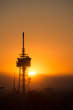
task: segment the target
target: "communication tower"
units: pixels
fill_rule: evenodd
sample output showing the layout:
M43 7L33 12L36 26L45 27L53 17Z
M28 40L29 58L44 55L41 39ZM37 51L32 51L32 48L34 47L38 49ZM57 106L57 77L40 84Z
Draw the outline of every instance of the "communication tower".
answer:
M18 88L18 92L20 92L22 88L22 92L24 95L26 91L26 76L25 78L26 74L26 68L30 67L31 65L31 58L26 54L25 54L24 41L24 31L22 34L23 38L23 42L22 45L23 43L22 48L22 53L18 59L17 57L16 65L19 69L19 81ZM21 83L21 76L22 78L22 86Z

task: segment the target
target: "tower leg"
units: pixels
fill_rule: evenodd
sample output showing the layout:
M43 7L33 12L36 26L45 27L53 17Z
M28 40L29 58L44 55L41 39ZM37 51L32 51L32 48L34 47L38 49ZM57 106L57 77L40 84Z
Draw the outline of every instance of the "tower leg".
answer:
M28 80L28 90L30 93L31 89L31 77L29 77Z
M24 96L25 94L25 67L23 67L23 85L22 90Z
M16 91L15 82L15 74L14 72L14 76L13 85L13 93L17 92Z
M19 82L18 91L20 94L20 80L21 68L19 68Z

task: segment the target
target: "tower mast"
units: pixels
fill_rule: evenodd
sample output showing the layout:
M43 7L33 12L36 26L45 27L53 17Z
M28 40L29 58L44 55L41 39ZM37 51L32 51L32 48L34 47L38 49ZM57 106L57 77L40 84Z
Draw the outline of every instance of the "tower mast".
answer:
M25 53L24 55L25 50L24 45L24 31L23 34L23 43L22 54L24 57Z
M24 31L22 34L23 38L22 51L22 53L20 57L18 58L17 59L16 65L19 69L20 70L21 68L22 75L19 71L19 93L20 92L20 88L22 88L22 92L25 96L26 86L26 82L25 84L26 81L26 77L25 79L26 73L26 68L30 66L31 66L31 58L25 54L24 41ZM21 86L20 82L21 83L20 77L22 76L22 87L20 87Z

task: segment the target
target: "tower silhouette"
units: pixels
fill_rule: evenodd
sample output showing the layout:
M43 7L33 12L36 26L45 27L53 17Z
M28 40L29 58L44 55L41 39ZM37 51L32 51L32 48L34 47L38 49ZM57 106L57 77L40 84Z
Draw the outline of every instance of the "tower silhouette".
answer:
M26 74L26 68L30 66L31 66L31 58L26 54L25 54L24 41L24 32L22 33L23 39L23 44L22 42L23 46L22 49L22 53L18 59L17 57L16 65L19 69L19 78L18 91L20 94L20 90L22 94L23 93L25 96L26 88L26 76L25 78ZM22 78L22 87L21 84L21 76ZM21 90L22 89L22 91Z

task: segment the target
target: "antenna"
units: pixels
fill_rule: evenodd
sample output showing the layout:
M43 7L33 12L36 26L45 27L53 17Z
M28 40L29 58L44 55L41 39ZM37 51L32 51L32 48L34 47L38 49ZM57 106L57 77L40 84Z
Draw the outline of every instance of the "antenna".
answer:
M24 32L22 33L23 35L23 43L22 54L24 57L24 51L25 53L24 49L25 51L24 44Z

